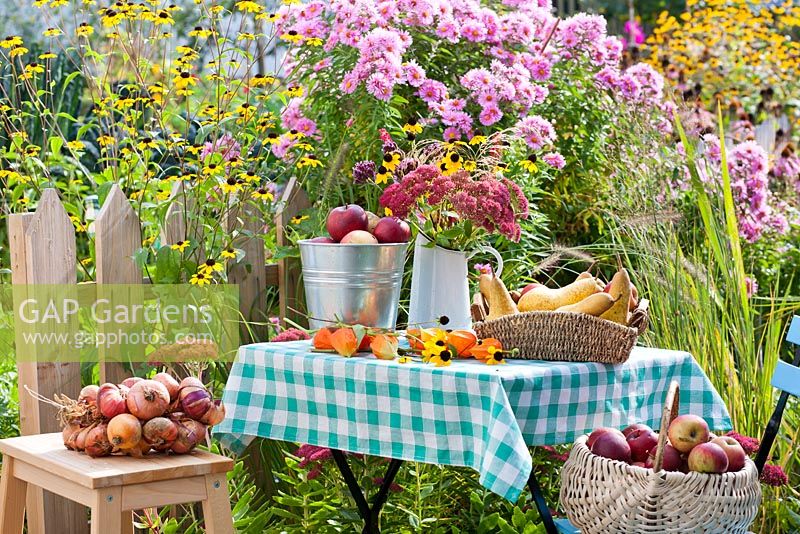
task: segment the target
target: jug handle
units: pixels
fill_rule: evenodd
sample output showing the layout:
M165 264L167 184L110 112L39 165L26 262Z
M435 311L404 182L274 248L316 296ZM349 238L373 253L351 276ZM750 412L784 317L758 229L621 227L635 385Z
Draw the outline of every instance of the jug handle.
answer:
M496 259L497 263L497 267L494 272L496 276L501 277L504 265L504 262L502 257L498 251L492 247L487 245L479 245L474 251L467 256L467 260L469 260L476 255L481 252L487 252L492 255Z

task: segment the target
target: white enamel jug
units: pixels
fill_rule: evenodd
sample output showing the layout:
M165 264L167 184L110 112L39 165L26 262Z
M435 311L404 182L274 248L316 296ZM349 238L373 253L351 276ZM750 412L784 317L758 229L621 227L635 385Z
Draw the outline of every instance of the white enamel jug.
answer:
M439 246L429 247L429 240L419 233L415 243L408 325L411 328L441 327L449 329L471 329L470 299L468 280L468 262L477 252L486 251L493 255L497 261L495 272L498 276L502 273L503 261L499 253L491 247L482 246L470 253L445 249Z

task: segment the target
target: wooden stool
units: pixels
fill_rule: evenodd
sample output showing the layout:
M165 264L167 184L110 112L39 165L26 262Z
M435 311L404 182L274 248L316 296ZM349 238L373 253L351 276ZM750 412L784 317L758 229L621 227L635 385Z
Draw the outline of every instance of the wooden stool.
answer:
M0 451L3 457L0 485L0 533L5 534L21 534L23 528L27 486L31 484L91 508L91 534L129 534L133 533L132 510L201 501L207 534L233 534L234 530L226 479L226 474L235 465L231 459L219 455L198 451L185 455L152 454L142 459L120 456L96 458L65 449L60 432L0 440Z

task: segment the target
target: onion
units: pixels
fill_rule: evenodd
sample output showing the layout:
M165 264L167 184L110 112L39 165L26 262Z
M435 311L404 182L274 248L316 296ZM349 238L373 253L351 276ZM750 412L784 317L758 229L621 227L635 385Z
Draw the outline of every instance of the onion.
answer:
M77 431L73 431L67 440L65 444L68 449L73 450L77 450L76 441L78 436L82 430L80 427Z
M180 391L180 385L176 379L171 375L165 372L161 372L156 374L152 379L159 382L166 387L170 397L170 401L173 402L177 399Z
M85 453L91 457L100 457L109 455L112 452L113 448L108 438L106 424L101 424L91 429L86 437L85 448Z
M181 389L187 387L192 386L196 387L205 388L205 386L202 381L198 378L193 376L188 376L181 381L179 385Z
M135 384L143 380L142 378L138 377L128 377L120 384L125 386L128 388L130 388Z
M189 385L182 388L179 397L182 410L191 418L200 421L214 405L212 396L204 386Z
M140 422L133 414L119 414L110 420L107 427L107 436L110 442L115 449L126 450L130 449L138 445L142 436L142 427Z
M80 432L81 428L79 424L73 422L64 427L62 431L62 436L65 447L71 450L74 450L74 444L73 434L77 439L77 434Z
M86 439L88 434L91 430L95 428L95 424L81 429L77 435L75 441L75 446L76 450L80 451L84 451L86 444Z
M110 419L120 414L124 414L128 411L125 396L118 386L110 383L106 383L99 387L97 398L97 405L101 414L105 417Z
M219 424L224 420L226 412L221 400L215 400L206 412L199 420L201 422L207 425L212 426Z
M141 458L145 455L150 452L151 446L143 438L137 445L130 449L123 451L130 456L138 458Z
M173 421L165 417L156 417L146 422L143 426L142 432L144 441L145 441L156 450L161 451L168 450L172 445L178 436L178 425Z
M201 423L192 419L182 419L178 425L178 435L170 450L178 454L184 454L189 452L205 439L206 433L206 427Z
M170 403L168 389L162 384L154 380L143 380L136 383L131 387L127 397L127 407L131 414L142 420L149 420L155 417L159 417L165 413Z
M95 385L88 385L81 389L78 399L78 402L90 405L95 405L98 397L99 386Z

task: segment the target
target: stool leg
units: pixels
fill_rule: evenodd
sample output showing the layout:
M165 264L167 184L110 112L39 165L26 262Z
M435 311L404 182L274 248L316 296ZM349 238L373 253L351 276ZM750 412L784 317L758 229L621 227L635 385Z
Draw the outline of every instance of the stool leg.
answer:
M202 503L203 512L206 530L206 534L233 534L234 532L230 502L230 498L228 493L226 475L225 473L205 475L206 484L207 498Z
M23 530L25 511L27 487L27 483L14 477L13 472L14 459L8 456L3 459L2 468L2 472L0 475L0 531L4 534L22 534Z
M121 534L134 534L133 521L133 511L123 511L121 515Z
M91 534L114 534L123 532L122 520L123 516L121 497L122 492L120 487L113 487L111 488L106 488L95 491L94 502L91 508Z

